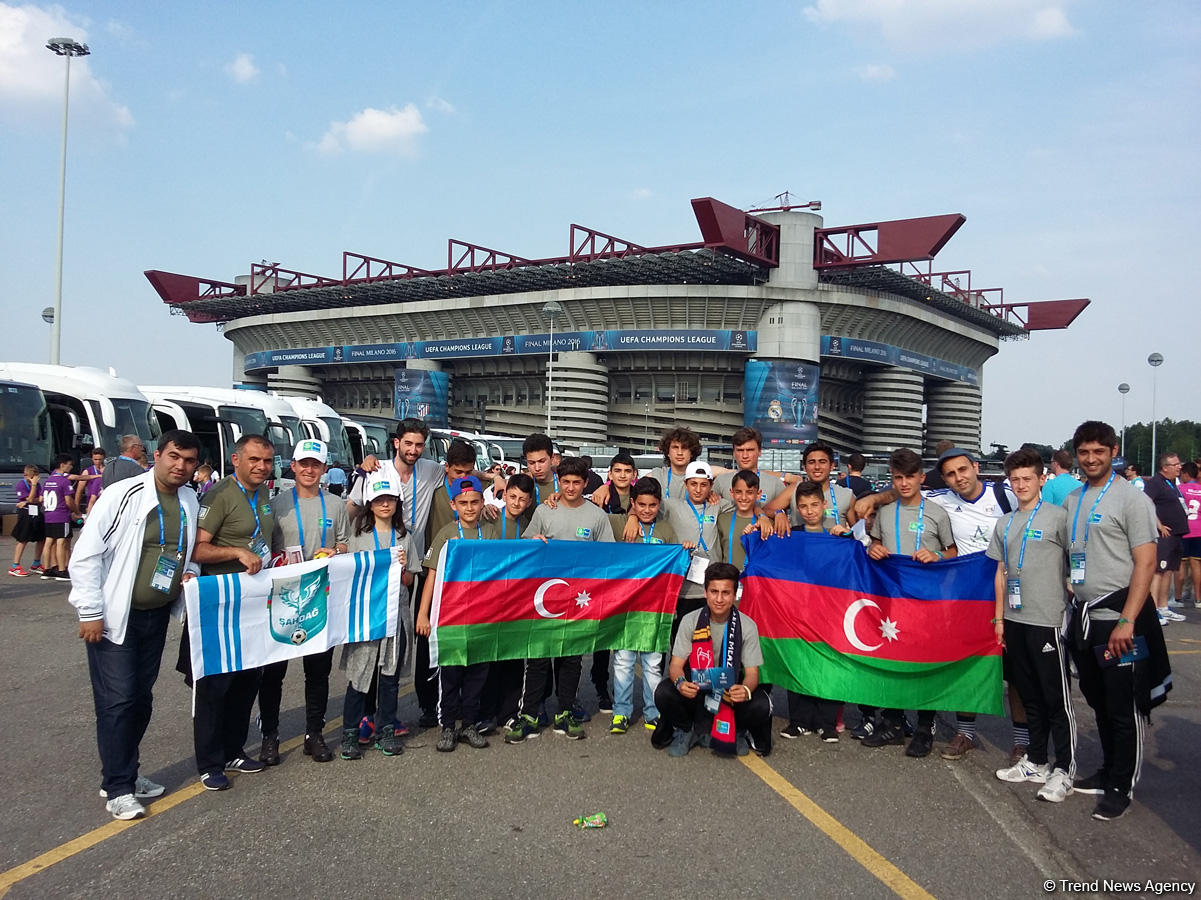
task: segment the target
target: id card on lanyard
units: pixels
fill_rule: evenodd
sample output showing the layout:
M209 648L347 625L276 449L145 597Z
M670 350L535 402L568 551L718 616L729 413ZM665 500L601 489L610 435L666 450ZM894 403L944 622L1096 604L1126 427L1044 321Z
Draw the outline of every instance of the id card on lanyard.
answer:
M1020 611L1022 607L1021 598L1021 586L1020 575L1023 564L1027 541L1031 534L1031 527L1042 504L1041 498L1029 516L1023 530L1016 572L1016 576L1010 576L1008 537L1011 525L1017 517L1017 512L1013 513L1006 525L1002 541L1006 579L1006 592L1008 608L1015 611Z
M166 594L171 593L175 578L183 559L186 533L186 512L181 503L179 507L180 525L176 552L173 556L167 552L164 517L161 504L155 508L158 514L160 549L160 553L151 577L151 589Z
M285 553L288 564L305 561L305 533L301 505L297 490L293 486L292 491L293 506L297 525L299 540L299 546L285 547ZM324 491L318 491L321 508L321 537L320 548L325 548L330 521L327 516L326 502L324 498Z
M270 559L270 548L262 532L257 499L259 488L256 488L253 495L249 495L235 475L235 483L250 506L255 522L255 530L248 545L250 550L266 562Z
M1074 515L1071 535L1070 572L1070 583L1074 585L1084 584L1086 569L1086 554L1091 524L1101 521L1102 516L1096 514L1096 509L1114 481L1116 473L1111 473L1105 485L1100 491L1089 510L1085 525L1080 551L1075 550L1077 540L1076 536L1079 517L1079 513L1084 504L1084 499L1090 485L1086 482L1081 489L1079 499Z

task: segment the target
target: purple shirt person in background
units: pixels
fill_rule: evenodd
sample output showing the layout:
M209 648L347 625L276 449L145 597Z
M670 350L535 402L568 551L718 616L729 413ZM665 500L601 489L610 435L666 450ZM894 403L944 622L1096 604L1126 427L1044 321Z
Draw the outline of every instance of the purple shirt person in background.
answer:
M67 454L59 454L55 459L55 470L43 481L42 489L46 543L45 557L48 565L42 575L43 579L68 580L67 570L75 487L69 476L75 461Z

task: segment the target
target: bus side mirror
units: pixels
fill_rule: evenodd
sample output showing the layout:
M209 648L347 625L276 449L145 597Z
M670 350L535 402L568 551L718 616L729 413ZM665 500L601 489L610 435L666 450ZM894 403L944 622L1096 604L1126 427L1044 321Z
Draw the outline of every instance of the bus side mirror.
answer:
M94 439L92 435L88 434L74 434L72 447L76 449L89 448L94 446Z

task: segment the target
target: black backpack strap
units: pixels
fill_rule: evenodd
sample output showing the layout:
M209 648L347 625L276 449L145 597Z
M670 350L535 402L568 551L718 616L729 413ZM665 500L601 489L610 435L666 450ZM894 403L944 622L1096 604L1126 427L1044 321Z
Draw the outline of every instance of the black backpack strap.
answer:
M1008 499L1003 482L999 481L993 481L993 487L994 495L1003 513L1008 513L1012 511L1012 506Z

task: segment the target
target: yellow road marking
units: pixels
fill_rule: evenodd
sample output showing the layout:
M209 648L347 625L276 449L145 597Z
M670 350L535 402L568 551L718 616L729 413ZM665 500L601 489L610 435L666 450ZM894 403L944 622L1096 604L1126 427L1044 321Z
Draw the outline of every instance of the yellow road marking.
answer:
M910 900L934 900L933 896L846 827L794 786L756 754L740 757L741 762L773 790L863 867L900 897Z
M1188 655L1201 654L1201 650L1168 650L1169 655Z
M162 813L206 792L198 780L161 799L154 800L147 808L147 813L144 818L131 820L113 820L78 837L62 844L6 871L0 873L0 898L4 897L14 885L24 880ZM288 752L303 744L303 734L281 743L280 752ZM327 723L324 733L336 733L341 729L342 719L338 717ZM402 698L413 691L411 683L399 692L398 697Z

